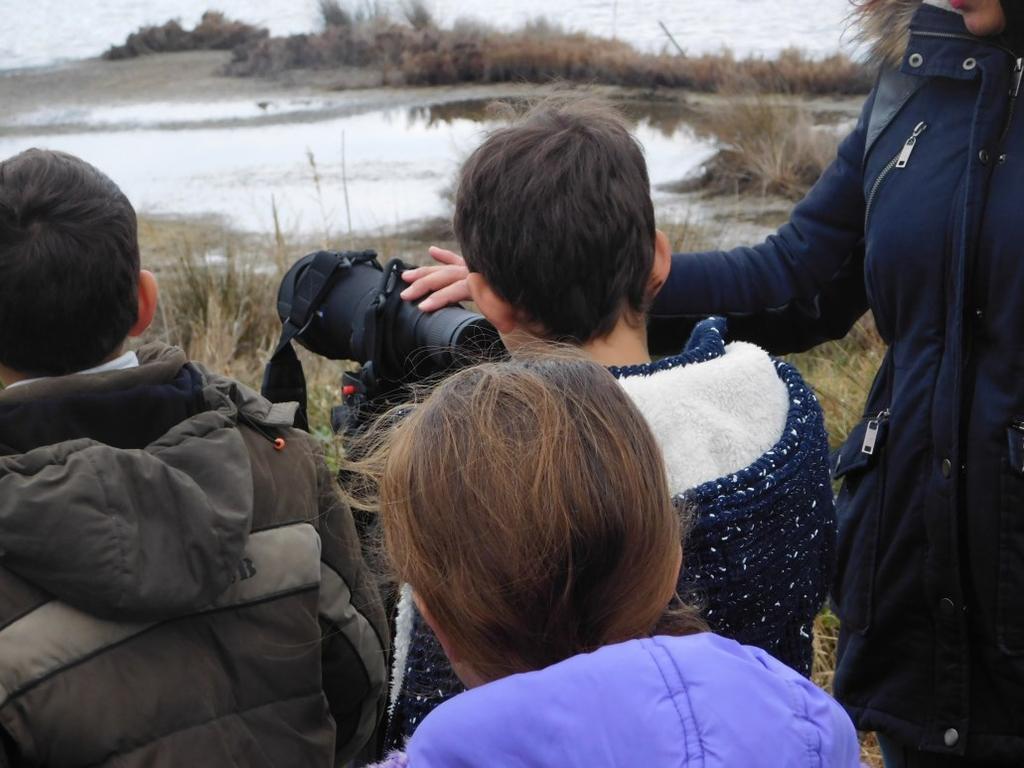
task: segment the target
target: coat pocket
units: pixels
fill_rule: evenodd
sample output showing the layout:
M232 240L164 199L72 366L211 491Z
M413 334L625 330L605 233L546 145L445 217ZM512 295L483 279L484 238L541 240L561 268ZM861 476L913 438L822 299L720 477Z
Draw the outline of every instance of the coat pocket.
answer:
M997 589L997 640L1002 651L1014 655L1024 655L1024 420L1019 420L1007 429L1008 451L1001 475L999 565L999 579Z
M837 613L847 631L865 635L871 624L881 510L884 493L884 454L889 432L889 411L884 411L874 417L866 418L853 430L845 443L832 457L833 479L843 482L837 500L838 533L837 542L837 568L832 593Z

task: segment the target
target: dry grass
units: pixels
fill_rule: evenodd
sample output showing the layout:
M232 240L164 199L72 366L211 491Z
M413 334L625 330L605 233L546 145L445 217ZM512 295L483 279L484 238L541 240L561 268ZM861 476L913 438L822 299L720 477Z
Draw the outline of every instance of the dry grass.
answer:
M643 53L623 42L568 32L544 20L536 20L513 32L499 31L477 23L457 22L449 28L438 28L423 2L408 0L403 6L403 19L398 22L383 15L350 11L331 0L323 2L324 29L321 33L253 40L236 48L227 73L240 76L272 76L291 70L353 67L380 70L386 83L413 85L569 81L647 88L678 88L704 92L738 89L759 92L814 94L867 93L871 83L865 68L842 54L815 60L794 49L785 51L776 59L751 58L737 59L729 52L694 57Z
M698 252L710 249L714 247L717 234L708 223L691 217L669 220L662 220L658 222L659 229L665 233L675 252Z
M885 345L879 335L872 317L868 315L859 321L845 339L822 345L809 352L792 356L793 363L799 368L818 396L824 410L832 446L837 447L846 439L852 429L861 419L868 392L885 353Z
M277 291L280 275L276 269L268 269L227 239L224 249L212 254L198 252L185 240L178 260L169 271L169 279L165 279L161 330L166 340L185 349L190 355L229 375L250 380L259 361L265 359L280 333L280 324L275 312Z
M189 356L256 389L261 384L263 368L280 336L281 324L276 312L277 291L285 271L300 257L325 245L320 239L279 231L264 235L240 234L213 220L174 220L141 218L139 231L143 263L157 274L161 289L160 311L147 337L182 347ZM340 250L377 249L382 263L395 256L412 263L426 260L427 248L431 243L454 248L449 229L439 223L428 223L400 235L332 239L327 245ZM329 430L331 408L340 401L340 377L346 366L325 360L300 349L309 387L309 423L332 449L337 449Z
M177 259L162 271L162 296L160 317L149 334L166 342L183 348L189 357L217 372L234 378L255 389L260 388L264 366L269 359L281 333L281 323L276 312L277 293L285 268L266 261L271 243L225 233L225 250L218 249L214 260L190 244L187 236L181 239ZM329 460L337 467L342 447L334 438L329 427L331 409L340 402L340 377L345 367L297 348L304 365L308 388L308 411L313 433L321 439Z
M797 50L787 50L775 59L753 58L737 59L730 53L687 56L642 53L623 42L564 32L546 25L532 24L516 32L504 33L477 27L457 27L441 30L416 18L414 27L380 20L372 24L328 28L323 34L261 40L237 49L227 71L230 75L269 76L296 69L374 68L388 73L389 82L406 85L448 85L462 83L487 83L568 81L645 88L677 88L705 92L739 89L775 93L865 93L871 84L861 65L840 54L822 60L812 59Z
M825 610L817 620L814 635L814 667L812 676L815 682L826 691L832 693L836 654L839 634L839 620L831 611ZM883 768L881 753L875 734L861 734L861 760L870 768Z
M235 51L225 73L240 76L274 76L290 70L356 68L380 71L383 83L413 85L522 82L546 83L557 80L648 88L676 88L702 92L730 90L799 94L860 94L868 91L872 82L865 67L841 53L819 60L792 48L773 59L735 57L729 52L697 56L642 53L625 42L567 31L541 18L513 31L500 31L478 23L459 21L444 29L438 26L424 0L404 0L399 6L401 19L392 19L377 0L343 3L338 0L320 0L321 32L271 38L266 29L226 18L222 13L209 10L192 30L185 30L177 20L142 28L131 34L123 45L110 47L103 58L122 59L153 53L210 49Z
M749 97L737 95L724 106L708 111L703 121L703 128L717 139L721 150L703 167L700 177L689 181L688 186L705 190L713 194L731 194L754 193L762 195L777 195L794 200L800 199L815 182L835 157L840 135L831 127L817 125L806 108L763 95Z

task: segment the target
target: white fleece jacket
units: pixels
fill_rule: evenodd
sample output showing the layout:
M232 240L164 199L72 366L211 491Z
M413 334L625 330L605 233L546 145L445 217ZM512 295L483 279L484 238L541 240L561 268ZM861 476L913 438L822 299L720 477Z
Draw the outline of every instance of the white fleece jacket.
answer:
M788 391L768 354L757 346L739 342L727 345L725 355L713 360L621 377L619 381L646 418L663 451L672 493L677 494L748 467L776 444L782 436L789 410Z

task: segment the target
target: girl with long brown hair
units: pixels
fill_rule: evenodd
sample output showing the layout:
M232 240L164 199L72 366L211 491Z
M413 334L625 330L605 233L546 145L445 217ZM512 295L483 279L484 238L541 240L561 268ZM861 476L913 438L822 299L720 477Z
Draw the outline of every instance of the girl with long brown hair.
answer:
M470 689L430 713L413 737L406 753L384 765L441 766L499 765L546 766L691 766L714 754L731 765L857 765L858 743L848 718L827 695L767 654L708 633L696 610L675 597L685 516L671 504L662 456L645 420L613 377L597 364L565 354L484 365L458 373L400 419L374 453L355 468L371 475L388 555L397 581L410 584L421 612L434 629L457 673Z

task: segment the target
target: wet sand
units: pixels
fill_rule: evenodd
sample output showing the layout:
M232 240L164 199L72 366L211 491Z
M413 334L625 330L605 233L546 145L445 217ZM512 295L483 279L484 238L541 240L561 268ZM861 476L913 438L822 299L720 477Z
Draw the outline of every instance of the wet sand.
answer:
M338 97L352 110L359 111L492 98L504 98L536 93L543 87L532 85L468 85L431 88L382 87L380 72L361 69L345 69L325 71L293 70L275 79L227 77L219 73L232 54L218 51L202 51L147 56L121 61L89 59L55 67L0 72L0 103L5 106L0 118L0 133L10 133L19 116L57 107L112 107L155 102L212 103L224 100L250 100L258 104L283 99ZM731 97L712 94L688 94L665 90L650 94L609 87L597 87L597 92L709 106ZM784 101L798 101L814 112L856 116L860 98L779 98Z
M4 103L4 123L12 116L44 109L54 105L91 106L98 104L119 104L152 101L199 101L214 100L228 96L260 98L302 92L295 84L236 79L220 76L216 73L230 58L230 53L203 51L145 57L115 62L91 59L50 68L16 70L0 73L0 103Z
M214 105L227 101L236 102L249 101L264 108L284 99L297 104L307 99L310 109L237 118L183 121L189 126L229 127L233 125L309 121L386 109L435 105L456 101L509 98L537 92L536 85L477 85L428 88L382 87L379 73L354 68L326 71L298 70L287 72L277 79L231 77L219 74L231 53L215 51L202 51L147 56L123 61L85 60L55 67L0 72L0 136L29 133L34 124L24 122L24 116L61 110L114 108L155 103ZM46 124L47 133L107 130L118 126L90 124L64 120ZM179 127L172 121L158 124L165 128Z

